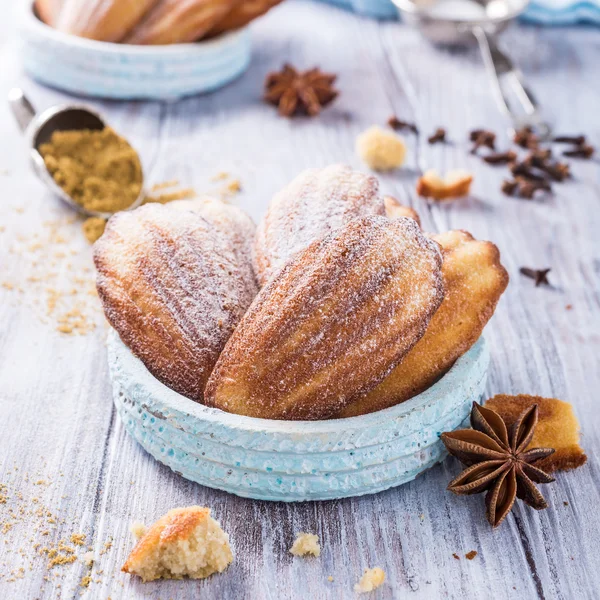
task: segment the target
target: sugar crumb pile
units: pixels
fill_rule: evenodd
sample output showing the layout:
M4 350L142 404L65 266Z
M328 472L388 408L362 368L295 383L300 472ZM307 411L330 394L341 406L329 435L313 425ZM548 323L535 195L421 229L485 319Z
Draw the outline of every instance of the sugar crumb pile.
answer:
M314 534L299 532L292 546L289 551L292 554L296 556L302 556L311 555L316 557L320 557L321 549L318 536Z
M371 569L367 568L364 572L358 583L354 586L354 590L358 593L368 593L378 588L384 583L385 577L385 572L379 566Z

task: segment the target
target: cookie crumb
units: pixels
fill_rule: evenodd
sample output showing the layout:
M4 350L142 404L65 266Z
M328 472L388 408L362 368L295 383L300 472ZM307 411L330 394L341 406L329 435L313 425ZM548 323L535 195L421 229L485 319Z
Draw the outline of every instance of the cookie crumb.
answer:
M477 555L478 554L477 551L473 550L464 555L467 560L473 560Z
M321 549L318 536L314 534L299 532L289 552L296 556L304 556L310 554L316 557L320 556Z
M460 557L455 553L452 554L452 555L454 559L459 560L460 560Z
M133 536L138 540L145 535L147 531L147 527L142 523L137 520L130 525L129 529Z
M378 588L384 583L385 577L385 572L379 566L371 569L367 568L358 583L354 587L355 592L360 593L368 593Z
M83 222L82 227L83 232L86 238L90 244L94 243L101 237L104 232L106 226L107 220L101 217L89 217Z

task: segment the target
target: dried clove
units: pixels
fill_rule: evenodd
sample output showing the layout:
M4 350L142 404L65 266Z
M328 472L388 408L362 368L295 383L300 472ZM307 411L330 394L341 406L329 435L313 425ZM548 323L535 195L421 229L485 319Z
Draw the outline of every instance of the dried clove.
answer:
M539 191L543 191L550 192L551 188L550 184L546 181L532 181L518 177L516 178L517 184L518 196L524 199L533 199L535 193Z
M501 191L505 194L509 196L513 196L518 187L518 182L515 180L504 180L501 187Z
M559 182L563 181L570 176L570 168L568 163L562 163L558 161L554 162L550 161L551 152L548 150L533 150L523 161L522 163L527 169L536 168L544 172L552 179Z
M471 150L471 154L475 154L480 147L486 147L490 149L495 151L495 144L496 134L492 131L480 129L477 129L470 132L469 139L475 144Z
M527 126L520 129L516 130L513 138L514 143L521 147L528 149L534 149L538 147L539 143L539 139L537 135L533 132L532 128Z
M512 165L510 169L512 174L516 176L519 176L527 180L537 182L543 182L547 179L542 175L540 175L532 171L530 166L529 166L524 162L517 162Z
M534 181L528 180L518 175L514 180L504 180L501 187L501 190L506 196L517 197L524 199L532 199L537 191L551 191L551 185L546 181Z
M446 130L443 128L437 128L433 135L431 135L428 139L428 143L430 144L441 143L445 143L446 141Z
M574 136L570 136L557 136L553 138L552 142L556 143L560 143L573 144L577 146L585 145L586 141L586 137L584 135Z
M537 287L542 284L547 285L551 285L547 277L548 273L552 270L550 268L542 269L534 269L526 267L520 267L520 273L525 276L534 280L535 280L535 286Z
M419 131L416 125L413 123L400 120L393 114L388 120L388 125L393 129L397 131L403 130L407 129L416 135L418 135Z
M507 164L512 163L516 161L517 156L515 152L511 150L504 152L493 152L482 157L485 162L489 164Z
M593 155L595 151L594 147L590 145L585 144L570 150L563 151L563 155L568 157L589 159Z

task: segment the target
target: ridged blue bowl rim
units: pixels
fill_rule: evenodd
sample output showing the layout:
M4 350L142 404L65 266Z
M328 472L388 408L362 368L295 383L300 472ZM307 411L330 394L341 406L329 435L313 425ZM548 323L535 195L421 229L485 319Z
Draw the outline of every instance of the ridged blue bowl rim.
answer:
M447 454L439 438L441 432L463 426L467 421L472 401L482 399L490 357L483 337L432 387L405 403L372 414L328 421L280 421L241 416L206 407L178 394L156 380L122 342L115 331L110 331L108 343L108 359L113 388L113 398L120 418L129 434L153 457L184 477L203 485L254 499L285 501L323 500L375 493L405 483L442 460Z

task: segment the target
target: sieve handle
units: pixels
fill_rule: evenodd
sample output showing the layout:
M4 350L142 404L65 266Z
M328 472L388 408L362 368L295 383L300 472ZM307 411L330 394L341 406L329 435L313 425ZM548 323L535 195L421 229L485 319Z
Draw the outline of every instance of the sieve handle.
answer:
M522 73L514 64L509 56L500 49L494 36L485 31L481 26L473 27L473 32L478 41L483 60L491 80L494 93L497 103L502 111L511 119L515 128L530 126L534 128L540 137L545 138L550 136L550 126L543 121L536 98L526 84Z

